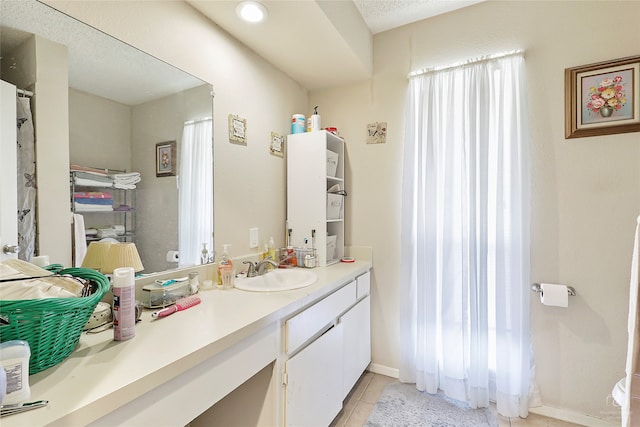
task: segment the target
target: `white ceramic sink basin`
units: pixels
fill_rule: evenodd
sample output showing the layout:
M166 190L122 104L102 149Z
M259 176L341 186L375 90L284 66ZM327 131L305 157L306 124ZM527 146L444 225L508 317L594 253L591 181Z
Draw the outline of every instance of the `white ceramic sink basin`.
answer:
M235 288L247 291L262 292L286 291L305 287L315 283L317 279L317 274L312 271L298 268L292 268L288 269L277 269L260 276L249 278L236 279L235 284Z

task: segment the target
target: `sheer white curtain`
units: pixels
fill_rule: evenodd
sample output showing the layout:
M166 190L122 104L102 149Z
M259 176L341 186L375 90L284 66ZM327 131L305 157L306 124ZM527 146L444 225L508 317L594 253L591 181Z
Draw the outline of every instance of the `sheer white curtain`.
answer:
M523 54L512 54L497 59L483 60L411 78L407 97L401 232L402 257L400 381L415 382L418 389L435 394L439 389L452 398L468 402L473 407L487 407L490 399L496 401L498 410L504 416L527 416L530 365L529 322L529 208L529 144L526 113L524 62Z
M179 266L199 265L203 243L206 243L209 254L213 254L213 160L212 119L206 119L185 123L180 148L179 189Z

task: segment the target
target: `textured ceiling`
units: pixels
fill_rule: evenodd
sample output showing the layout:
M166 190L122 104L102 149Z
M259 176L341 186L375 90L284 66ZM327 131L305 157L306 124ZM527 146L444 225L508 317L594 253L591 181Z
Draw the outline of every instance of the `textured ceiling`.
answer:
M235 8L239 0L185 0L237 39L309 90L333 87L370 78L372 67L372 35L384 31L477 3L481 0L261 0L269 10L268 22L257 25L248 25L237 18ZM0 0L1 53L4 57L13 47L31 34L37 34L68 47L70 70L69 79L72 87L129 105L133 105L201 84L199 80L90 27L35 0L6 1ZM130 83L125 88L122 81Z
M373 34L385 31L458 9L480 2L485 0L353 0L356 6Z
M11 53L19 45L34 34L63 45L68 48L69 84L72 88L119 102L126 105L135 105L204 84L204 82L186 73L68 16L48 6L33 0L21 0L19 1L0 1L0 51L3 62L12 60Z
M309 90L316 90L370 79L372 72L373 38L374 34L475 4L483 0L285 0L259 0L268 10L267 21L257 24L247 24L237 17L235 8L240 0L185 0L238 40Z

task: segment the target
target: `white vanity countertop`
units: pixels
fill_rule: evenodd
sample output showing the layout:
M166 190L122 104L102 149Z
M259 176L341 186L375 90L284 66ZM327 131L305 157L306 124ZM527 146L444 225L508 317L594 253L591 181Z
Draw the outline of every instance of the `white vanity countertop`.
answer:
M262 293L249 292L236 289L203 291L199 293L202 303L162 319L152 320L152 310L146 310L136 328L136 337L128 341L115 342L112 329L96 334L82 334L78 348L64 362L30 377L31 396L29 401L48 400L49 404L45 407L2 418L1 426L85 425L103 416L195 366L270 325L293 314L370 269L371 261L358 261L354 263L341 263L313 270L318 276L316 283L304 288L284 292Z

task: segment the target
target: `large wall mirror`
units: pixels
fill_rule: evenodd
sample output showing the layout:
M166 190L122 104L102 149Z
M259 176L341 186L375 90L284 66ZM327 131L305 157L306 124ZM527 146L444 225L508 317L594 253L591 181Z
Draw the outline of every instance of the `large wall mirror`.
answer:
M135 211L134 220L128 224L141 257L145 273L162 271L179 266L168 253L178 250L179 184L180 175L179 160L185 123L212 118L213 101L211 85L35 0L0 1L0 36L2 60L2 79L30 91L32 82L25 74L42 65L29 58L28 51L46 49L51 42L66 47L68 68L69 150L70 163L82 166L140 172L141 178L135 189ZM176 141L175 158L177 173L157 173L157 144ZM87 229L122 222L113 218L117 213L87 213L83 215ZM38 114L38 96L35 92L32 110ZM213 176L212 161L208 173ZM69 168L62 164L55 167ZM198 242L198 254L202 245Z

